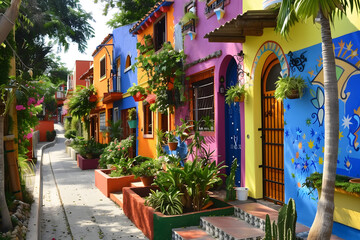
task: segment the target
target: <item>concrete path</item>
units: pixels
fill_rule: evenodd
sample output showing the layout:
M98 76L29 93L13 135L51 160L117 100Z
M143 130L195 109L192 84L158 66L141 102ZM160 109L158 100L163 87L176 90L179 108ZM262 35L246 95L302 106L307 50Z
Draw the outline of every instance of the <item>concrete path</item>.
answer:
M102 194L94 185L94 170L86 170L82 171L77 165L75 161L70 159L65 151L64 140L64 131L61 125L56 124L55 128L57 132L57 142L54 147L45 150L43 162L43 195L42 218L42 231L41 235L43 240L62 239L88 240L105 239L147 239L124 214L122 210L113 202Z

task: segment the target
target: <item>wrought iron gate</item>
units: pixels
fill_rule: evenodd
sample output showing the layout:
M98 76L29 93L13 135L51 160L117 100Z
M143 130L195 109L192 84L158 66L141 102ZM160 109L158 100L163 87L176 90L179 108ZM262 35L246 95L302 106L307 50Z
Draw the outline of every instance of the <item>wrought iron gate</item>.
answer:
M263 171L263 177L264 199L272 201L283 205L285 196L284 191L284 110L282 101L277 101L274 97L275 83L280 75L281 68L278 60L276 56L270 55L266 61L262 74L262 129L261 127L262 135L262 149L263 161L262 165Z

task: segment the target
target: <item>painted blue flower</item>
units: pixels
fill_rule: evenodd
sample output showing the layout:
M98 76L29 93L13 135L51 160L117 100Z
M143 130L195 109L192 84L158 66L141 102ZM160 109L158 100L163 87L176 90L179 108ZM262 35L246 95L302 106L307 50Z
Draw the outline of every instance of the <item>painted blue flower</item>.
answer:
M311 128L310 133L311 137L315 137L314 136L316 133L313 128Z
M321 149L320 148L317 143L315 146L316 151L317 150Z
M290 131L286 130L285 130L284 134L285 132L285 137L288 137L289 136L289 132Z
M291 108L290 104L287 104L286 107L287 110L290 110Z
M297 130L296 128L297 140L300 138L301 138L302 131L298 126Z
M309 169L308 161L305 161L302 165L302 170L303 174L305 171L306 173L310 170Z
M319 135L316 140L317 140L318 143L320 143L322 139L321 138Z

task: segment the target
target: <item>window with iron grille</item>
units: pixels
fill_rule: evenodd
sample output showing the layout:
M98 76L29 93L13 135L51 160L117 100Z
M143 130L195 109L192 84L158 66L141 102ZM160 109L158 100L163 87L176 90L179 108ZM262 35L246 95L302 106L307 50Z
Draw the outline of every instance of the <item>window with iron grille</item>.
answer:
M159 50L166 41L166 19L164 15L159 21L154 24L154 36L155 42L154 47L155 45L155 51Z
M99 114L101 115L99 117L100 121L100 130L102 131L106 130L106 114L107 113L103 112Z
M202 119L208 118L214 122L214 79L215 78L211 77L206 79L196 82L192 84L193 92L193 118L196 122ZM213 126L209 128L205 127L202 122L199 126L199 131L212 131L214 130Z
M116 86L116 92L121 92L121 64L120 59L121 58L117 59L117 71Z
M205 14L207 15L213 13L214 9L225 6L225 5L229 4L230 0L207 0L207 3L205 7Z
M100 79L106 76L106 60L105 55L100 61Z

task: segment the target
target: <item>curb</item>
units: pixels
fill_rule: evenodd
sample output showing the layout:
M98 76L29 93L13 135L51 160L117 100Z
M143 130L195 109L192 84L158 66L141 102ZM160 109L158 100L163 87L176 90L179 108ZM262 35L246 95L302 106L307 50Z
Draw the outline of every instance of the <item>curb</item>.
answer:
M45 149L52 147L56 144L57 140L57 136L54 141L46 144L41 147L40 150L40 156L36 156L38 157L39 166L36 170L34 189L33 194L34 199L34 203L31 206L31 210L26 239L31 240L40 240L41 238L41 211L43 199L43 193L42 168L43 154Z

